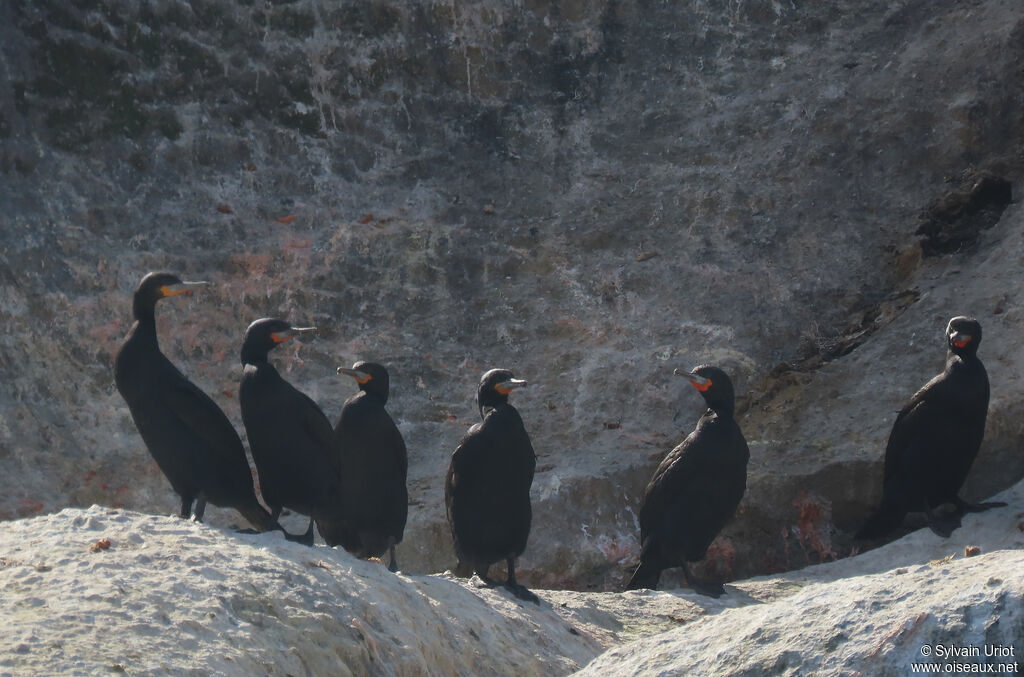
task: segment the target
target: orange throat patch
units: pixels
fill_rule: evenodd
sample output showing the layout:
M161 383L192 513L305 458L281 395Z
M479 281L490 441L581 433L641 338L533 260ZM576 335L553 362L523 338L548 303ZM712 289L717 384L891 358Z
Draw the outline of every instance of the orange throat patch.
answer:
M713 382L709 379L703 384L695 382L691 382L696 389L700 392L705 392L711 388Z

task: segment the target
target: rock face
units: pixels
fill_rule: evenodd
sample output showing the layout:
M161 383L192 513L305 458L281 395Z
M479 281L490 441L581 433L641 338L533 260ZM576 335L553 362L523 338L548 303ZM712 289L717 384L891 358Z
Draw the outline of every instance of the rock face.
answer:
M674 367L718 362L746 394L740 421L753 451L748 496L708 566L729 577L782 569L848 552L847 536L879 495L882 449L895 409L942 365L941 329L952 314L979 316L993 389L988 437L967 493L977 499L1023 476L1021 419L1021 209L1002 197L972 211L972 186L982 174L1019 187L1024 150L1024 6L1011 0L852 1L805 5L756 1L725 8L713 3L371 1L366 3L84 0L41 0L0 6L0 319L0 516L7 519L97 503L167 514L176 499L146 453L112 384L110 361L130 323L130 293L144 272L160 268L213 283L201 297L164 301L157 311L162 348L240 424L236 399L240 336L251 320L271 315L321 327L316 339L279 354L278 365L334 418L353 387L333 370L362 358L383 362L392 371L392 410L410 451L411 520L398 559L413 572L440 572L453 563L440 490L448 456L476 414L471 397L484 369L506 365L536 385L515 398L538 452L533 535L520 567L523 582L555 587L618 589L637 552L636 506L650 472L700 415L700 400L670 375ZM945 249L924 259L914 231L936 223ZM232 524L238 517L210 508L213 524Z
M478 588L479 578L466 581L443 575L391 575L381 563L357 560L338 548L296 546L277 534L247 535L178 519L95 506L0 523L0 608L7 636L0 648L0 672L7 674L95 674L111 670L133 674L372 674L387 675L572 674L725 674L909 674L913 662L1012 664L1020 655L984 655L985 648L1019 652L1024 640L1024 539L1015 507L969 516L949 540L924 530L857 557L728 586L728 594L716 601L687 591L604 593L539 590L540 604L522 603L505 590ZM999 497L1018 507L1024 499L1024 484ZM939 646L982 652L949 659ZM968 545L981 554L965 558ZM935 649L932 661L921 649Z

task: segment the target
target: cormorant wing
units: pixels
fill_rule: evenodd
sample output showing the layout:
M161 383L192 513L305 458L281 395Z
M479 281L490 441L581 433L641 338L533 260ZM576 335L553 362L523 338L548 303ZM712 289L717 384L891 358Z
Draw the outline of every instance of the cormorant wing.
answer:
M477 453L481 443L481 437L477 434L480 429L480 424L475 424L462 438L452 455L445 481L445 501L447 517L451 520L451 502L461 481L461 475L466 472L471 463L472 457Z
M332 451L335 444L333 428L326 416L317 404L309 397L296 389L295 391L300 397L299 404L300 412L303 428L309 438L329 452L332 465L340 475L341 470L339 455Z
M894 423L887 442L885 457L885 479L888 480L892 474L897 472L901 465L901 456L914 441L915 436L921 428L923 421L935 416L932 400L933 392L941 384L934 378L914 394L914 395L900 411Z
M222 409L204 392L194 384L183 377L181 381L177 381L161 391L161 398L164 406L176 416L193 434L207 442L210 449L223 456L238 454L244 459L245 454L240 437Z
M402 477L404 482L407 477L408 471L408 462L407 449L403 438L397 426L392 422L389 435L391 439L387 444L387 448L396 450L396 460L400 468Z
M669 453L658 467L646 489L639 515L641 530L641 543L645 539L648 531L657 526L649 523L651 517L665 515L672 504L686 497L690 488L701 481L701 470L704 466L699 441L692 432L688 437Z
M371 400L364 399L360 404L359 414L363 419L366 428L373 431L373 435L377 438L376 444L380 452L388 455L388 460L395 463L400 470L403 481L407 478L407 449L401 433L393 419L382 404L375 398Z

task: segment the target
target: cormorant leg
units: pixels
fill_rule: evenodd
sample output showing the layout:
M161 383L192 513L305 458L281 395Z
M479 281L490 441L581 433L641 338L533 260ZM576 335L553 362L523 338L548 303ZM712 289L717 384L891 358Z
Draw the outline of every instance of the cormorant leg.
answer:
M195 507L192 513L194 520L201 523L203 519L207 502L205 495L201 493L198 497L196 501Z
M495 587L500 584L488 576L490 565L485 563L482 568L474 565L474 571L478 577L482 580L486 587Z
M305 533L300 535L292 534L285 529L279 524L278 519L282 510L281 506L273 506L271 515L273 523L280 529L287 541L296 542L304 545L311 546L314 544L314 537L313 533L314 519L311 513L309 525Z
M682 567L685 579L688 585L696 592L703 595L717 598L726 592L722 584L718 583L701 581L692 575L686 562L684 560Z
M282 511L282 506L275 506L277 507L272 507L270 520L272 525L272 529L280 531L287 536L288 533L278 521Z
M515 578L515 565L514 558L506 558L507 568L507 575L506 586L510 587L510 588L518 586L518 584Z
M954 500L958 511L962 514L979 512L983 512L993 508L1006 507L1007 503L999 501L988 502L984 502L976 504L969 504L958 497Z
M517 583L515 577L515 571L514 558L506 558L508 575L505 587L511 591L518 599L525 601L529 601L539 605L539 598L525 587Z
M314 517L312 513L311 513L307 529L305 533L301 542L311 547L314 543Z
M192 508L193 498L188 498L183 496L181 501L180 518L188 520L191 516L192 512Z
M388 566L388 570L393 573L395 573L399 570L396 562L395 547L393 540L393 538L389 544L389 549L390 561Z
M297 538L296 541L304 545L310 546L314 546L314 517L311 513L308 527L305 533Z

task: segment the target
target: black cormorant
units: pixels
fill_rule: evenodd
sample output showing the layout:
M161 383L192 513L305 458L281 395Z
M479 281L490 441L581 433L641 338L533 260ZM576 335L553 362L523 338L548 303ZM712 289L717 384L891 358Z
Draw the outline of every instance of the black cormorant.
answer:
M390 558L389 569L396 572L395 545L401 542L408 514L407 469L407 454L405 444L401 434L385 407L389 394L389 373L383 365L370 362L358 362L351 368L339 367L337 372L355 378L360 390L346 401L334 429L335 449L340 458L341 480L342 522L317 521L317 527L320 534L329 545L342 545L346 550L360 558L378 557L389 551Z
M284 380L268 359L268 352L279 344L316 328L297 328L280 319L263 318L254 322L247 328L241 352L244 367L239 392L239 402L249 444L258 473L262 495L276 521L284 507L310 517L308 530L301 536L286 534L291 539L312 546L314 520L320 518L338 518L340 471L333 449L333 431L327 418L313 400Z
M641 532L641 560L628 585L628 589L656 589L662 569L678 566L682 568L687 584L701 594L717 597L726 592L721 584L700 581L691 574L687 563L701 560L715 537L732 517L744 494L749 450L744 437L734 418L734 386L725 372L714 366L698 366L690 373L674 372L687 378L702 395L709 408L700 418L694 431L666 456L657 469L646 489L639 517Z
M530 491L536 463L535 453L519 413L508 401L509 393L527 382L515 378L510 370L494 369L484 374L479 385L477 399L482 421L470 428L453 453L445 482L445 496L448 518L460 567L471 567L488 586L497 585L487 574L491 564L505 559L508 574L505 586L521 599L538 602L537 596L515 581L515 558L525 551L531 525Z
M181 499L181 517L202 520L207 502L218 506L235 508L260 531L277 526L270 514L261 506L254 491L252 475L241 440L230 421L214 401L186 378L161 352L158 345L155 317L155 305L161 298L190 294L205 282L183 282L176 276L166 273L150 273L143 278L134 294L133 311L135 322L115 359L114 374L117 388L128 405L133 419L149 451Z
M1007 505L1001 501L969 505L958 496L983 440L990 392L987 373L977 354L983 331L977 320L960 316L950 320L945 333L948 350L944 371L926 383L899 412L890 434L885 452L883 495L881 503L855 536L863 540L883 537L901 524L906 512L923 511L933 532L946 538L960 525L963 514ZM952 504L956 508L947 515L937 514L936 509L943 504Z

